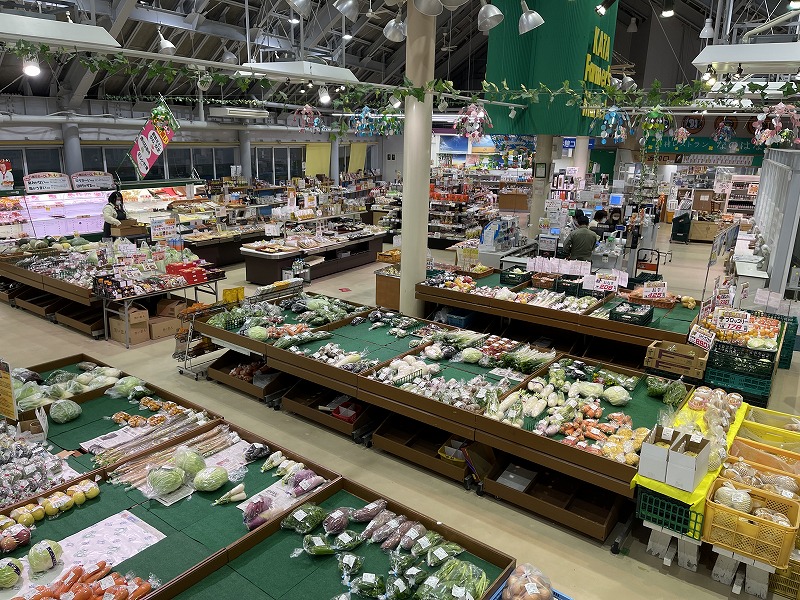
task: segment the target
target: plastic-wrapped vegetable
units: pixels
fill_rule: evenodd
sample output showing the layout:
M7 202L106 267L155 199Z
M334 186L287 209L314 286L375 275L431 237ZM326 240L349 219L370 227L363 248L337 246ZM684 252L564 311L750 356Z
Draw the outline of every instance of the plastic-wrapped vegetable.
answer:
M202 470L206 467L205 459L197 452L185 446L181 446L176 449L171 462L176 466L183 470L188 478L193 479Z
M376 517L379 513L385 509L387 505L387 501L383 499L379 499L374 501L362 508L354 511L351 516L351 520L354 522L363 523L369 522Z
M98 367L92 371L97 375L106 377L119 378L122 374L121 370L113 367Z
M411 566L402 574L413 588L416 588L422 584L428 576L428 572L419 566Z
M44 382L48 386L60 383L65 383L70 381L77 376L73 373L60 369L54 371L48 375Z
M222 467L214 466L212 467L205 467L196 474L193 481L194 487L199 491L208 492L217 490L229 480L227 470Z
M23 566L21 562L17 559L8 557L0 559L0 589L7 589L13 587L17 582L22 574Z
M252 443L245 452L244 457L247 462L251 462L266 457L270 451L269 447L263 444L259 443Z
M484 355L481 351L475 348L466 348L462 351L461 356L464 363L478 363Z
M364 564L364 557L349 553L343 553L338 555L337 560L339 570L342 575L343 581L347 584L351 576L359 572Z
M419 539L427 533L425 526L418 522L414 522L407 529L402 536L399 543L401 548L409 551L415 543Z
M54 401L50 408L50 418L56 423L62 424L76 419L81 415L82 409L80 405L68 399Z
M322 523L327 515L326 511L317 505L310 503L306 503L296 509L281 522L281 527L285 529L294 529L297 533L304 534L309 533Z
M503 592L503 600L542 600L552 598L552 590L550 580L538 569L529 563L525 563L516 567L509 577L506 587Z
M262 473L273 469L277 467L285 458L282 452L280 450L271 454L265 462L261 469Z
M613 406L626 406L631 399L631 396L628 390L621 386L616 385L606 389L601 396Z
M364 539L370 539L377 529L384 525L395 517L397 515L391 511L384 509L379 512L368 524L363 533Z
M670 382L665 391L662 400L666 404L672 406L677 406L686 398L687 390L685 384L680 379L675 381Z
M149 389L143 385L137 385L132 388L129 393L127 397L129 401L136 401L140 400L145 397L153 394L152 390Z
M402 524L408 520L403 514L395 517L374 531L370 538L370 542L375 543L381 543L390 537L400 526Z
M389 554L390 570L390 574L401 574L411 567L417 559L413 555L402 553L398 551L394 551Z
M437 546L428 550L426 563L431 567L435 567L441 564L447 559L461 554L464 550L460 545L452 542L445 542Z
M76 365L79 370L84 371L91 371L97 368L97 366L95 363L88 361L85 361L81 362Z
M56 566L62 554L62 549L59 543L51 540L42 540L33 546L28 554L28 560L31 570L35 573L44 572Z
M169 494L180 488L184 481L185 474L182 469L169 465L165 465L149 470L147 477L147 481L155 496L164 496Z
M350 530L346 530L334 538L331 542L331 546L340 551L348 551L353 550L359 546L363 541L361 535L354 531Z
M421 556L431 548L441 544L444 540L443 536L437 532L429 530L425 535L415 542L411 549L411 554L415 557Z
M73 381L86 386L90 386L92 384L93 380L97 378L93 373L89 372L84 372L77 376Z
M328 534L332 534L336 535L342 532L347 528L353 509L348 507L341 507L343 508L338 508L330 513L323 522L324 531Z
M317 475L314 475L301 481L295 486L293 488L291 493L293 497L297 498L315 489L327 481L322 477Z
M130 394L135 387L144 385L144 381L134 376L127 376L118 380L116 384L113 387L106 391L106 395L112 398L128 398Z
M41 394L34 394L22 399L17 399L17 406L20 411L23 411L35 409L50 403L51 399L46 397Z
M655 397L662 397L667 390L669 385L669 380L661 377L649 375L646 380L648 396Z
M396 529L389 536L381 545L381 549L387 552L391 551L398 547L400 541L407 531L414 526L415 522L406 520Z
M326 542L322 536L316 535L305 535L303 539L303 550L308 554L314 556L320 556L333 554L337 551L333 546Z
M41 383L42 379L40 375L35 372L25 368L16 368L11 371L11 377L19 380L23 382L32 382Z
M386 583L386 592L384 596L386 600L407 600L412 598L414 592L412 587L408 583L403 576L390 576Z
M353 580L351 586L352 591L363 597L370 598L380 598L386 591L386 584L385 579L382 575L378 575L374 573L365 573Z

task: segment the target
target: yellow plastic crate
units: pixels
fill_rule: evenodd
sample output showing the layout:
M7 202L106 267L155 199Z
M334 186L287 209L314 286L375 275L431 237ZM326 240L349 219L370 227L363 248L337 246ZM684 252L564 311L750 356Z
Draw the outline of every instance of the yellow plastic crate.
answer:
M800 600L800 563L794 560L790 560L788 569L778 569L769 576L769 589L773 594L794 600Z
M751 406L746 415L746 420L782 429L785 425L792 424L796 424L800 423L800 418L794 415L758 407Z
M737 433L737 437L746 439L777 448L797 453L800 453L800 432L795 432L780 428L751 421L745 419Z
M768 564L778 569L788 569L790 556L795 544L800 516L800 503L738 483L734 484L737 489L746 490L752 498L764 507L781 513L787 516L792 526L787 527L759 517L730 508L714 502L714 492L729 481L718 478L711 487L707 497L702 540L710 544L714 544L757 561Z
M770 466L779 470L800 474L800 454L736 436L729 452L731 456L739 456L753 462ZM787 466L786 468L778 466L772 462L766 462L762 459L771 459L778 460ZM761 454L768 456L759 456Z

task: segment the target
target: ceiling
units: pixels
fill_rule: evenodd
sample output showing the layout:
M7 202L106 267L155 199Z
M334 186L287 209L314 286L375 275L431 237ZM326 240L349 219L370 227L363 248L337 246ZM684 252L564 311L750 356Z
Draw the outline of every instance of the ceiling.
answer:
M383 0L360 0L360 14L356 23L345 22L330 0L312 0L312 15L302 25L289 23L293 14L285 0L60 0L37 2L19 0L0 0L0 10L66 21L68 13L75 23L97 24L109 30L125 49L158 52L158 26L166 38L176 45L178 55L217 62L226 50L233 52L241 63L247 62L248 32L253 62L307 59L350 68L360 81L396 85L402 83L405 64L405 43L392 43L382 35L384 25L395 15L397 6L387 6ZM37 78L20 77L20 60L8 52L0 51L0 93L63 96L65 105L75 109L83 99L122 96L196 96L196 83L180 76L172 83L140 73L132 76L90 72L77 62L42 64L42 74ZM453 12L446 10L437 19L437 47L435 77L453 80L457 89L479 90L485 71L488 36L477 30L475 17L480 6L479 0L470 0ZM213 86L205 95L210 98L245 98L257 100L276 100L279 92L287 94L289 104L304 104L316 95L318 89L284 83L256 84L244 92L231 82L225 86ZM724 0L731 3L734 34L781 11L778 0ZM625 31L632 15L641 23L661 9L651 0L620 0L617 29ZM676 2L676 15L686 26L698 32L713 0L685 0ZM640 68L636 56L616 56L617 62L632 63ZM342 39L343 28L354 37L347 42Z

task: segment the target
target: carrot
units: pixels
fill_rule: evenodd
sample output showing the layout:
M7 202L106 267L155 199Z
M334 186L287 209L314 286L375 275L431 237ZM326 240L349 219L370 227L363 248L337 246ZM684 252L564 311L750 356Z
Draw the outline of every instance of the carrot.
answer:
M108 574L111 570L111 565L106 563L106 561L100 561L84 572L84 575L81 577L80 582L85 583L91 583Z
M91 600L93 595L90 586L87 584L79 582L73 585L70 591L74 595L72 600Z
M32 595L29 593L24 596L16 596L10 600L40 600L51 599L56 597L51 590L44 586L38 586L35 588L36 592Z
M150 592L152 588L151 584L147 581L142 581L134 591L128 596L128 600L137 600L141 598Z
M84 569L80 564L72 567L55 582L49 588L58 596L69 591L75 583L79 582L84 573Z
M91 588L94 595L103 595L107 590L113 586L127 586L127 582L123 576L116 572L114 572L109 575L91 584Z
M116 585L106 589L100 597L106 600L128 600L129 594L128 590L127 585Z
M596 428L591 428L586 430L585 435L587 438L592 439L598 441L606 441L608 438L603 432Z

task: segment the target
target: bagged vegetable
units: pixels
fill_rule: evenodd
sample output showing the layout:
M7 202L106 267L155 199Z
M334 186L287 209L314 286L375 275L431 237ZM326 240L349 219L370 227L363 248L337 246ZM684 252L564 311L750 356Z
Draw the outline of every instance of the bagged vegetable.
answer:
M65 383L70 381L76 377L76 375L67 371L58 369L60 370L55 370L48 375L44 382L48 386L60 383Z
M303 550L308 554L312 556L317 556L330 555L335 553L336 549L325 541L325 540L322 536L314 535L305 535L303 539Z
M352 581L351 587L352 591L363 597L370 598L380 598L386 591L386 584L385 579L382 575L378 575L374 573L365 573Z
M436 546L444 542L444 538L437 532L433 531L429 531L416 542L415 542L411 549L411 554L415 557L421 556L431 548Z
M687 388L680 378L678 380L670 382L664 393L662 401L667 405L676 406L682 402L686 396L687 392Z
M271 470L277 467L285 458L282 452L279 450L270 455L261 468L261 471L264 472Z
M338 551L351 551L358 547L363 541L361 535L354 531L350 530L346 530L334 538L331 542L331 546Z
M23 566L21 562L18 559L9 557L7 558L0 559L0 589L7 589L13 587L17 582L22 574Z
M199 471L194 477L193 484L196 490L203 492L215 491L229 481L227 470L221 467L215 466L213 467L206 467Z
M549 579L538 569L528 563L525 563L516 567L509 577L506 587L503 591L502 600L549 600L553 597L551 584Z
M169 465L164 465L149 470L147 477L147 481L151 489L154 496L161 497L165 496L177 490L183 484L185 475L184 471L180 468Z
M64 399L53 402L50 408L50 418L56 423L63 424L76 419L82 414L82 409L80 405L69 399Z
M193 479L206 465L204 458L198 453L183 445L176 449L171 462L185 472L187 477Z
M270 451L268 446L260 443L252 443L245 452L244 457L247 462L251 462L268 456Z
M370 542L375 543L380 543L386 540L400 525L408 520L403 514L391 519L374 531L370 538Z
M375 518L379 513L385 509L387 505L387 501L383 499L379 499L374 501L362 508L354 511L351 516L353 522L363 523L368 522Z
M306 534L312 531L323 522L327 514L325 510L314 504L310 503L306 503L296 509L281 522L281 527L285 529L294 529L297 533Z
M631 399L631 396L628 390L621 386L616 385L606 389L601 396L613 406L626 406Z
M402 535L399 544L402 549L410 550L415 543L419 539L427 533L425 526L418 522L413 522Z
M112 398L128 398L133 389L138 386L142 386L145 382L137 377L131 376L127 376L118 380L116 384L113 387L106 391L106 395Z
M464 363L473 364L479 362L484 355L481 351L475 348L465 348L461 353L461 358Z
M414 590L402 576L390 576L386 583L386 590L384 598L387 600L407 600L413 597Z
M25 368L16 368L11 371L11 377L19 380L23 382L33 382L40 383L43 381L40 375L35 372Z
M120 369L112 367L102 366L104 367L98 367L92 371L95 375L101 376L115 378L119 379L122 373Z
M97 368L97 366L95 363L87 361L82 361L84 362L81 362L76 365L79 370L84 371L91 371Z
M441 564L448 559L460 554L465 550L459 545L452 542L445 542L437 546L428 550L426 563L431 567L435 567Z
M342 576L343 581L345 584L349 583L350 577L360 571L364 562L364 557L349 553L342 553L337 556L337 560L338 568Z
M411 567L412 567L416 559L413 555L402 553L398 551L394 551L389 554L390 572L392 574L401 574Z
M662 397L667 390L669 385L669 380L661 377L649 375L646 380L648 396L655 397Z
M348 507L341 507L333 511L327 516L323 522L323 528L326 534L338 534L344 532L349 522L353 509Z
M391 511L384 509L377 514L368 524L363 533L364 539L370 539L375 532L381 527L396 517L396 514Z
M34 545L28 553L28 561L32 572L37 573L46 571L56 566L62 555L62 549L58 542L51 540L42 540Z
M420 567L422 566L411 566L403 574L403 575L410 585L415 589L421 585L427 578L429 573Z

